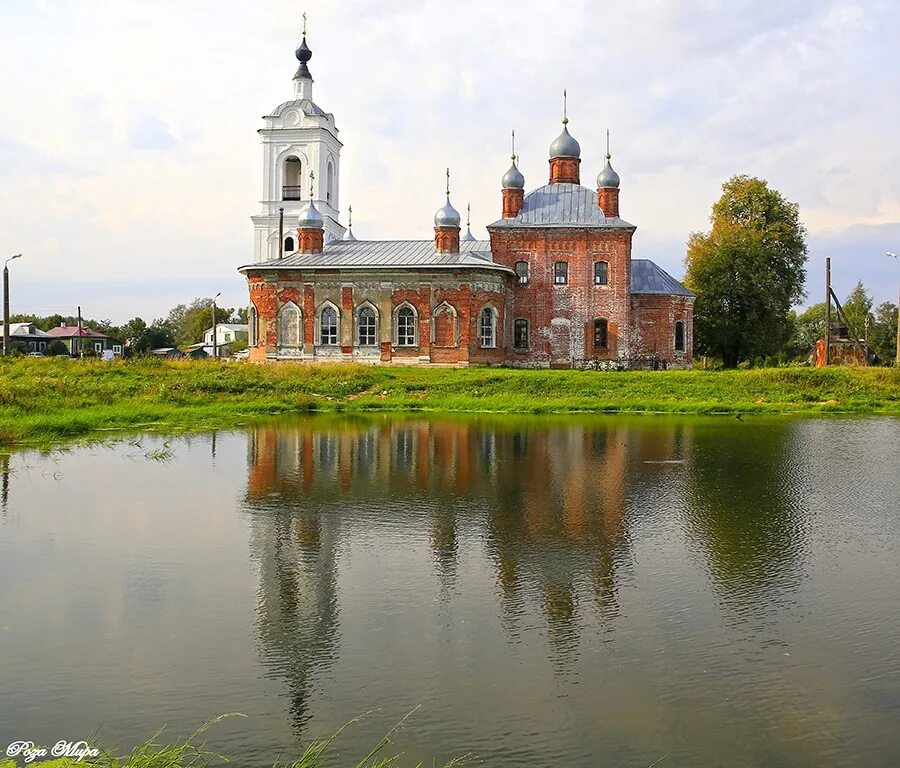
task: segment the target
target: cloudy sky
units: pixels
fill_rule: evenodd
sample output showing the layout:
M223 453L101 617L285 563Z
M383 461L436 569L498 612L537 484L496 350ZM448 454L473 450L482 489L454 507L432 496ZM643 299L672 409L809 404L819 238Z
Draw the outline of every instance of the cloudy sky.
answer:
M492 2L485 0L318 0L241 2L196 0L2 0L0 7L0 240L3 254L24 253L12 266L13 312L72 312L80 303L86 316L118 320L162 316L171 305L222 290L224 304L244 305L247 295L235 267L252 260L251 223L261 192L260 117L291 96L300 13L309 13L315 101L335 115L343 139L341 204L354 206L354 230L359 238L429 238L434 210L442 203L443 167L451 166L456 208L471 202L475 236L500 215L499 179L508 166L508 130L515 128L527 188L547 180L547 147L560 130L561 91L568 88L570 130L582 145L582 179L590 186L603 163L605 129L612 130L613 164L622 177L621 215L638 226L633 255L654 260L680 278L685 244L690 232L704 229L723 180L738 172L761 176L799 206L810 236L810 302L821 300L824 256L831 256L839 296L862 278L879 300L897 300L900 265L883 254L900 248L900 8L898 2L650 0L616 3L591 0Z

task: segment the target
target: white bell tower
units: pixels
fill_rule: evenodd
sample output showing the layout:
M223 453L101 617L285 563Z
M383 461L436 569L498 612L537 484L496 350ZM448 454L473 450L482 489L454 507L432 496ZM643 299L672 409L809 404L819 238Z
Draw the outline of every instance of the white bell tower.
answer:
M284 256L297 249L297 221L301 209L310 199L309 184L311 171L314 177L312 195L316 206L323 216L325 243L343 238L345 229L339 222L339 171L341 144L333 115L323 110L312 101L313 80L308 67L312 52L306 43L306 21L304 13L303 39L296 51L299 67L294 77L294 98L282 104L263 118L264 126L259 130L263 151L263 188L260 213L252 217L254 229L254 263L279 259L279 208L284 208Z

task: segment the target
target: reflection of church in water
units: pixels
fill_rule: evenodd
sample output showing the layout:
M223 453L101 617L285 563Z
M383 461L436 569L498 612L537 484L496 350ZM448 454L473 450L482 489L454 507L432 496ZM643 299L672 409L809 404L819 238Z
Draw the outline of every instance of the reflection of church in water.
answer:
M618 571L629 564L627 502L630 482L642 480L627 468L637 458L649 484L653 467L640 459L664 459L683 451L680 431L653 432L651 439L624 427L582 429L545 427L513 430L489 422L411 421L332 423L317 419L315 426L256 428L249 434L247 505L252 518L254 555L260 562L260 638L271 672L288 680L294 718L299 727L306 721L312 674L326 671L338 652L340 603L338 589L341 540L351 533L389 523L426 528L436 576L441 586L454 583L461 538L469 548L474 541L494 583L499 616L507 630L516 633L514 618L527 602L542 614L551 653L565 653L578 643L578 626L588 613L603 625L617 616Z

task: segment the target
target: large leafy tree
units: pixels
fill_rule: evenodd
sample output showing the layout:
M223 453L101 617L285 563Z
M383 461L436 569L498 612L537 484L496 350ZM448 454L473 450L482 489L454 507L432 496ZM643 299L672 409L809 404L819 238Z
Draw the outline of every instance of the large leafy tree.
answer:
M186 346L202 341L204 331L211 327L213 323L212 310L212 299L197 297L188 305L180 304L170 310L167 320L168 324L174 329L178 346ZM227 322L235 312L232 308L216 307L216 322L220 323Z
M741 361L752 357L777 353L789 338L793 327L789 309L803 298L807 255L804 228L799 220L798 207L759 179L743 175L733 177L723 185L723 194L713 207L710 232L691 234L686 259L686 284L698 295L695 307L695 344L698 352L720 357L726 367L734 367Z

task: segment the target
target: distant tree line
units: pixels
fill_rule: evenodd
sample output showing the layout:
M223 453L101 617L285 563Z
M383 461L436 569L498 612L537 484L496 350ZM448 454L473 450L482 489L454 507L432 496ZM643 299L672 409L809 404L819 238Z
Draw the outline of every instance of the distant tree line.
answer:
M685 284L697 294L694 310L694 356L709 356L729 369L741 365L772 365L806 361L825 330L825 302L812 306L798 314L793 308L804 299L807 255L806 232L799 219L799 209L761 179L741 175L725 182L722 195L712 208L710 232L692 234L688 241ZM860 281L842 304L851 336L862 340L868 334L869 346L884 365L894 363L897 326L897 306L887 301L873 308L872 297Z
M154 319L149 325L142 317L136 317L121 325L116 325L107 319L82 318L82 326L105 334L124 343L127 355L145 355L153 349L172 347L185 347L202 341L204 331L213 326L212 302L210 298L197 297L189 304L180 304L172 308L165 317ZM11 316L11 323L28 322L43 330L48 331L63 324L77 328L78 316L57 314L41 316L19 314ZM216 307L216 323L234 322L246 324L247 320L247 308ZM68 350L62 342L54 341L48 348L48 354L65 354ZM246 347L246 339L229 344L233 352Z

